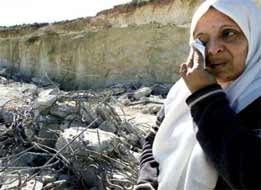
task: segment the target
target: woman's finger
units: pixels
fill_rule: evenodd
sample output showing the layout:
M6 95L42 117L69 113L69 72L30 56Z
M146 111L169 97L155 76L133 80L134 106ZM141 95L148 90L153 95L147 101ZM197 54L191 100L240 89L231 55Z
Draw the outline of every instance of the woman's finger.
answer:
M194 67L193 66L193 57L194 51L192 47L190 50L190 52L188 58L186 62L187 66L190 68Z
M188 68L187 63L183 63L182 65L181 63L180 70L181 71L179 71L182 77L185 77L187 73Z

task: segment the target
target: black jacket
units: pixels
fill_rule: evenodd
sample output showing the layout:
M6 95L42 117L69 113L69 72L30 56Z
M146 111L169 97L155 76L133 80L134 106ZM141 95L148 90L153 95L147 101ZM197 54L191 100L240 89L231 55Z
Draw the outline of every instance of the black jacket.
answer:
M197 139L206 155L212 160L219 174L216 190L235 189L254 190L261 189L261 97L258 98L245 108L241 112L237 114L230 108L229 103L224 92L216 93L210 93L222 88L216 84L215 85L211 85L199 90L188 97L186 101L189 106L191 106L191 113L194 120L198 127L198 131L196 135ZM164 118L164 113L162 110L157 117L157 125L153 127L149 134L147 135L140 162L140 169L138 181L138 184L150 183L156 190L158 186L157 177L159 172L158 168L158 164L154 159L152 153L152 145L159 126ZM142 190L147 188L138 188L138 185L136 189Z

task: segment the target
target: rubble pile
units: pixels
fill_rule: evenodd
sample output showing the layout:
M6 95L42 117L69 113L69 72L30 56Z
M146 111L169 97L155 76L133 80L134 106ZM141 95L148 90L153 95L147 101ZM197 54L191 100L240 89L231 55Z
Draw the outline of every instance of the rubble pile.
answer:
M0 190L10 189L43 190L59 189L70 190L82 189L99 190L113 190L132 189L136 182L138 166L138 161L145 135L153 123L151 118L154 118L161 107L169 86L157 85L150 87L142 87L134 89L123 85L109 88L99 91L84 90L72 91L61 91L57 85L41 86L33 84L14 82L1 76L0 93L0 185ZM138 123L143 119L147 118L150 122Z

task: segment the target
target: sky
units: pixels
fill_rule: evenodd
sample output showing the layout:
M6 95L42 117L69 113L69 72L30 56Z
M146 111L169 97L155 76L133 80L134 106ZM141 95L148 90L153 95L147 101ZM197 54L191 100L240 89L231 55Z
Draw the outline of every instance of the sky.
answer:
M49 22L54 22L58 21L75 19L80 17L95 16L97 12L107 9L111 8L116 5L126 3L132 0L3 0L0 4L0 26L9 26L23 24L27 24Z

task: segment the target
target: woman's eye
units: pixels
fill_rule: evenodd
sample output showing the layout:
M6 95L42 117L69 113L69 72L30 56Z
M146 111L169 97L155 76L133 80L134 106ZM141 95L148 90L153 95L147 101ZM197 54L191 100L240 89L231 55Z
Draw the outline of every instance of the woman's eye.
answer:
M238 33L236 31L232 30L224 30L223 33L223 37L226 38L232 37L236 35Z
M204 46L206 46L207 45L207 41L201 41Z

